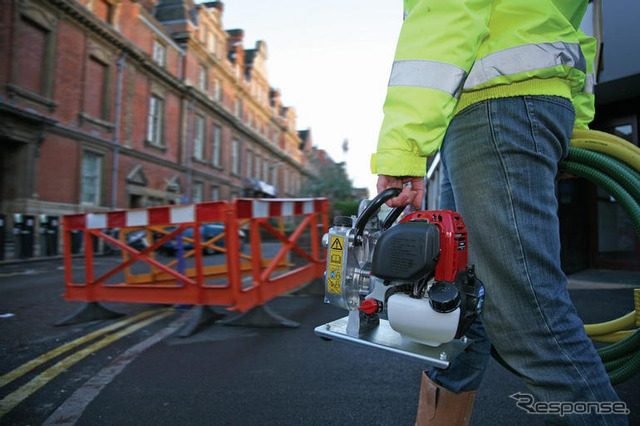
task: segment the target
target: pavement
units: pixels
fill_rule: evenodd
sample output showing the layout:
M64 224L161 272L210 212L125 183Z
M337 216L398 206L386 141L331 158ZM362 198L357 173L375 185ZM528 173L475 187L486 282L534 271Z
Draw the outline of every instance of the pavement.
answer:
M265 305L274 312L301 324L296 328L269 328L233 327L214 324L187 338L178 337L178 330L190 317L192 310L177 310L162 320L120 341L117 345L92 354L20 404L0 421L0 425L47 424L109 425L176 425L413 425L421 374L425 366L420 361L388 352L335 341L323 341L312 333L316 326L344 316L345 311L323 303L321 288L316 282L304 292L278 297ZM28 329L9 328L8 324L20 325L18 321L0 323L1 375L50 348L104 326L116 320L67 329L46 327L48 309L60 314L71 309L66 302L55 300L61 289L49 290L58 266L47 270L45 261L36 262L0 263L0 278L4 271L16 274L23 269L30 271L23 281L0 281L0 300L0 311L10 304L8 298L15 298L13 303L43 314L24 325ZM632 289L640 286L640 272L624 271L586 270L570 276L569 289L580 316L587 324L617 318L633 309ZM476 398L471 425L521 424L542 425L545 419L522 411L509 396L527 389L522 381L491 360ZM629 424L640 424L640 376L616 386L616 390L631 411ZM19 296L27 284L38 286L39 300ZM146 307L117 306L130 316ZM32 338L24 338L36 328L43 329ZM227 313L227 318L234 318L237 313Z

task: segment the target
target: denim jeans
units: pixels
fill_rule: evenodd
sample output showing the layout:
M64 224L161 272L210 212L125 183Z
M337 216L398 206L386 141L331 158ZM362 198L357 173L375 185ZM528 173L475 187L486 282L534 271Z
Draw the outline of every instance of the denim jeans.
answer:
M522 377L535 401L560 402L619 401L618 397L571 301L566 286L566 277L560 267L560 245L555 184L558 162L567 155L574 117L574 108L568 99L550 96L523 96L488 100L471 105L456 115L449 127L441 150L442 168L441 208L456 210L462 215L468 229L469 257L485 287L485 301L480 319L475 322L467 335L475 342L445 370L432 369L429 374L432 379L454 392L478 389L489 358L491 344L505 362ZM606 415L545 416L548 421L571 424L626 424L626 417ZM515 400L504 401L515 404Z

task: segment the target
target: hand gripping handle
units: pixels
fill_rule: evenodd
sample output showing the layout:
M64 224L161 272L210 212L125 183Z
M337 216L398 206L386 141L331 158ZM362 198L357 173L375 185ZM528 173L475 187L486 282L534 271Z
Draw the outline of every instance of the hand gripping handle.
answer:
M388 188L377 195L366 207L357 220L355 226L356 231L354 245L360 245L359 237L361 237L364 231L365 225L386 201L399 195L401 192L401 188ZM403 211L405 207L399 207L392 210L385 219L383 226L383 230L387 229Z

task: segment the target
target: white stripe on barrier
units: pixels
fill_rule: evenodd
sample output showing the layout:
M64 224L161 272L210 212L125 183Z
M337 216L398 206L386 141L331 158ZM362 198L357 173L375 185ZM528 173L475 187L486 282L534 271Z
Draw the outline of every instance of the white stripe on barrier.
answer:
M300 205L297 203L302 203L302 214L312 214L315 210L314 199L308 198L303 199L255 199L251 201L252 211L251 217L256 218L264 218L282 216L292 216L296 214L296 211L300 212ZM179 206L167 207L169 214L169 222L174 224L189 223L196 221L196 205L188 205L186 206ZM136 210L125 211L125 222L122 226L129 227L141 227L152 225L150 222L149 209L134 209ZM109 213L86 213L86 229L106 229L109 225ZM166 214L166 210L163 212L155 212Z
M88 213L87 216L87 221L86 221L88 229L97 229L106 228L107 222L107 215L102 213Z
M261 201L255 200L252 203L252 217L257 218L264 218L269 217L269 204L270 203Z
M148 215L147 210L135 210L131 211L126 211L126 227L141 226L148 226Z
M303 213L305 214L309 214L314 212L314 205L313 201L305 201L304 204L303 209Z
M295 203L291 202L283 202L282 205L281 216L292 216L294 213L294 209Z
M189 206L172 207L170 210L170 223L178 223L195 222L194 205L187 205Z

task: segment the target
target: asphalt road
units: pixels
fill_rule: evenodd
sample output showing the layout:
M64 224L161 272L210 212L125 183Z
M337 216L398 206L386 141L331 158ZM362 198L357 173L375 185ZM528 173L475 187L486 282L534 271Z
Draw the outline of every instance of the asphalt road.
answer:
M60 261L43 262L0 267L0 314L14 314L0 319L0 405L24 397L0 419L0 425L72 424L85 425L259 425L413 425L423 363L407 357L360 346L318 339L312 331L316 326L343 316L346 312L323 303L319 286L310 288L309 294L281 296L266 305L276 313L301 324L298 328L255 328L212 325L185 339L176 334L192 314L192 310L146 305L104 304L112 309L127 314L122 318L54 328L53 323L76 310L80 303L63 301L62 266ZM542 424L542 418L523 412L508 395L527 390L520 380L492 361L477 396L471 425L522 424ZM625 284L603 288L586 276L575 280L571 294L582 318L588 323L615 318L633 309L631 287ZM640 379L636 378L615 387L631 411L630 424L640 424L640 397L637 391ZM5 384L7 375L26 363L78 339L82 342L65 353L51 355L46 361ZM121 327L93 340L81 340L109 326ZM98 258L98 268L106 268L116 262L115 258ZM101 347L95 346L105 336L113 336ZM228 313L227 319L238 314Z

